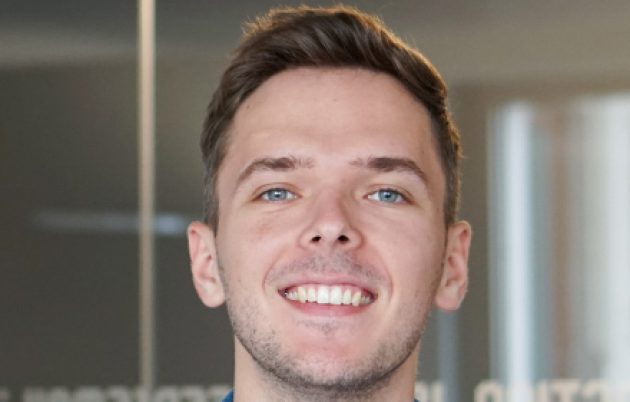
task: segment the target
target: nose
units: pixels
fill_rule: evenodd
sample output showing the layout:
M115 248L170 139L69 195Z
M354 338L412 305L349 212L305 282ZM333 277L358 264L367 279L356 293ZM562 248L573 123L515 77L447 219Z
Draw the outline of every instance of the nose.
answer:
M312 208L312 213L309 218L309 222L300 237L300 243L303 247L319 251L346 250L357 248L364 241L361 233L353 222L351 209L344 205L342 200L329 198L320 200Z

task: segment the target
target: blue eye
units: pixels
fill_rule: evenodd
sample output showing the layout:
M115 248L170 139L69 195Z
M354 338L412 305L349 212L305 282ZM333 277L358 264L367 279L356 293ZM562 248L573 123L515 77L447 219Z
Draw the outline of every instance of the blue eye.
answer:
M389 189L382 189L369 194L367 198L371 200L376 201L387 203L399 203L405 201L404 196L399 192L395 190Z
M281 188L272 188L262 193L260 197L265 201L278 202L283 201L292 200L296 198L295 194L285 189Z

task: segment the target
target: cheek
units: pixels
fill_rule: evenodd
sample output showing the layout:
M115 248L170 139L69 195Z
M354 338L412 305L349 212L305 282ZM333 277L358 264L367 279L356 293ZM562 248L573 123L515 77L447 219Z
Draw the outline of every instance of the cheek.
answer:
M435 254L440 254L444 245L444 231L440 224L425 218L419 214L409 215L393 221L385 222L377 222L372 225L373 227L370 231L375 237L379 237L379 242L395 252L401 258L406 256L413 261L421 262Z
M250 234L252 238L251 241L256 242L265 241L270 238L273 239L279 235L278 230L274 225L274 221L270 219L259 218L255 218L250 222L251 226L251 232Z
M259 216L255 217L241 214L229 220L229 224L224 225L218 237L218 252L221 263L226 267L232 281L251 287L263 281L251 281L255 278L261 278L276 263L283 252L287 247L290 234L288 230L291 226L284 225L276 219L272 219Z
M393 230L379 233L378 238L374 237L373 244L381 249L381 253L390 271L394 285L402 289L407 289L411 292L424 291L434 287L434 283L438 280L441 274L442 258L444 249L443 232L439 225L422 219L408 219L393 226Z

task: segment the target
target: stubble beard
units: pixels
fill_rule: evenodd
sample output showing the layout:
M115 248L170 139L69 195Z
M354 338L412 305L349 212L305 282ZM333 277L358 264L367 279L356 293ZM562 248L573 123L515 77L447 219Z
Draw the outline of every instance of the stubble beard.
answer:
M420 341L431 310L431 304L437 285L432 283L430 287L431 291L418 303L405 307L405 311L399 316L407 318L401 321L398 329L381 341L369 354L348 362L336 373L327 373L325 368L329 366L326 361L309 361L304 364L304 357L289 353L278 340L277 332L269 323L262 321L257 304L247 297L237 300L231 297L230 284L226 277L224 269L220 264L221 279L225 290L228 315L236 338L252 358L263 377L284 401L368 401L377 392L387 385L395 372L412 354ZM299 269L306 264L310 270L324 265L316 257L293 265L290 269ZM346 255L335 258L335 267L351 264L353 269L364 269ZM333 327L327 328L318 325L319 332L334 331Z

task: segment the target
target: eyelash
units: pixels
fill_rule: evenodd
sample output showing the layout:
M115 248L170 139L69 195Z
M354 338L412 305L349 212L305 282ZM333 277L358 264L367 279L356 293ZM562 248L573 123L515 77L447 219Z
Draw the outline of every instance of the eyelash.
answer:
M405 194L398 190L391 188L380 188L368 194L367 197L370 200L385 203L396 204L409 202L408 198ZM372 196L377 195L382 192L392 193L397 197L396 201L390 202L385 201L371 198Z
M393 204L408 203L410 199L402 192L393 188L380 188L373 191L366 196L367 199L377 202ZM282 187L273 187L260 192L256 199L271 203L291 201L299 197L292 191ZM396 197L395 201L390 202L375 198L382 192L392 193ZM284 194L284 198L276 199L271 199L269 195L275 192L281 192Z
M287 189L280 187L274 187L266 190L260 193L257 198L258 199L268 202L277 202L290 201L296 199L297 195L291 191ZM283 192L286 194L286 198L282 199L270 199L269 196L273 192Z

